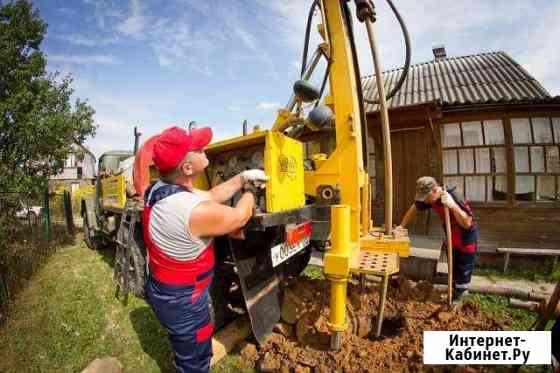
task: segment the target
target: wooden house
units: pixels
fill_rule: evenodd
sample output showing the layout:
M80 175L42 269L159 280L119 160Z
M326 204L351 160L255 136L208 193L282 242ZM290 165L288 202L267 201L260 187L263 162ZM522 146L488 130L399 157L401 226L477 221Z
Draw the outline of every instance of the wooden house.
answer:
M430 174L448 186L455 186L463 197L473 206L481 234L480 241L482 249L510 245L530 247L560 247L560 96L554 97L519 64L503 51L447 58L443 52L432 61L411 66L403 88L388 102L392 141L394 198L394 220L397 224L413 201L416 178ZM367 104L366 108L369 136L369 171L374 192L374 217L377 224L383 223L384 183L384 167L379 114L377 106ZM443 234L441 223L435 214L427 212L418 216L410 232L417 235L439 236ZM362 79L365 97L373 100L377 99L375 76L367 76ZM386 93L396 82L403 69L384 71Z

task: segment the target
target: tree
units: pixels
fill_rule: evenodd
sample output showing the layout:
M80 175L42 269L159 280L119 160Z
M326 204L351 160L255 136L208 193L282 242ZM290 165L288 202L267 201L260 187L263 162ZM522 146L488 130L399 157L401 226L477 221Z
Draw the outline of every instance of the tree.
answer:
M40 47L48 26L40 17L39 13L28 0L15 0L0 6L0 193L7 191L36 192L45 188L48 182L48 177L61 171L64 161L72 150L73 144L82 144L88 136L94 136L96 128L93 119L94 110L86 102L78 99L72 105L71 98L73 91L71 87L72 76L61 77L58 73L51 74L46 71L46 59Z

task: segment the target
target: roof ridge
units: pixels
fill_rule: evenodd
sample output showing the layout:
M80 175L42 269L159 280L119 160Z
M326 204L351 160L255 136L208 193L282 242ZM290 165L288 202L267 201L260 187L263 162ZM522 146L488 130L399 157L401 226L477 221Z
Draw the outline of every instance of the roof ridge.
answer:
M388 107L393 108L423 103L438 100L449 105L458 105L483 103L518 102L529 100L535 102L549 102L551 95L522 65L511 57L507 52L498 50L448 58L436 61L423 62L411 65L405 83L394 99L388 102ZM363 76L360 80L364 89L364 96L373 99L377 97L376 76L374 74ZM383 75L387 88L391 88L395 80L403 71L403 67L384 71ZM378 110L376 105L369 105L367 111L374 111Z
M409 69L411 69L418 66L434 64L438 62L443 62L451 60L455 60L469 58L478 57L488 55L494 55L499 54L503 55L507 58L512 61L516 64L519 64L514 60L504 51L497 50L495 51L490 51L471 54L459 56L447 57L443 60L439 61L434 60L421 62L410 65ZM398 67L390 69L382 71L382 74L405 70L404 67ZM364 79L375 76L374 72L373 74L362 75L361 79Z

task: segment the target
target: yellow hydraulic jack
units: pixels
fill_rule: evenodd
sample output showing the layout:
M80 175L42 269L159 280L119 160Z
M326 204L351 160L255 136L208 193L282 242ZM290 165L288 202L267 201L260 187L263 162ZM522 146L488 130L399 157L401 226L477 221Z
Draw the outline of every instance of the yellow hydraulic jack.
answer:
M350 240L350 205L336 205L331 207L331 222L332 226L331 237L331 247L324 257L324 274L331 283L330 302L330 311L328 325L332 333L331 338L331 349L339 351L341 343L341 333L347 329L346 314L346 305L347 283L351 274L370 275L381 277L381 282L378 311L375 329L375 336L380 336L383 319L389 277L399 272L398 254L394 253L361 249ZM384 245L390 245L396 240L379 240ZM408 239L403 238L395 241L404 241Z
M336 205L331 207L331 247L324 257L324 274L331 283L330 300L330 312L328 326L332 333L331 340L331 349L339 350L341 342L341 333L347 329L346 316L346 302L347 284L350 272L350 259L356 248L352 246L350 239L350 206L346 205Z

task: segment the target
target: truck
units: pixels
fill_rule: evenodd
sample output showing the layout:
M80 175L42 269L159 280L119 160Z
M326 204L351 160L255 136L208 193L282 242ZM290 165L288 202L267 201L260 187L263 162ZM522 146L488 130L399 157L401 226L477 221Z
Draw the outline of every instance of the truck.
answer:
M329 279L346 281L350 272L364 272L353 264L363 250L389 252L397 256L407 256L409 249L408 236L394 234L391 221L392 205L389 131L382 80L377 59L376 68L382 117L386 166L386 187L385 226L376 228L372 224L369 178L364 163L367 159L367 131L352 17L346 0L316 0L311 2L305 40L301 79L295 82L292 96L285 108L280 109L271 129L248 132L245 127L241 136L210 144L205 150L210 163L204 174L196 180L195 188L206 190L246 169L261 168L270 178L265 188L257 197L255 214L243 229L245 240L227 236L217 237L215 243L216 271L210 291L212 317L216 330L243 312L249 316L253 333L259 343L265 340L279 320L285 280L300 274L309 263L312 251L325 251L325 273ZM84 240L91 249L99 249L109 244L116 248L114 274L118 294L142 296L146 275L146 251L141 232L144 191L160 176L152 161L152 150L158 135L150 137L140 147L136 130L134 151L111 151L100 156L94 196L83 199L81 208L84 219ZM357 18L366 24L374 58L376 53L373 35L374 10L371 1L355 0ZM317 10L321 17L318 31L323 40L308 62L307 53L312 19ZM320 89L309 82L313 72L322 57L326 60L326 71ZM348 233L348 248L330 251L332 235L342 230ZM332 206L348 206L349 218L335 226L331 217ZM334 324L333 331L340 331L341 320ZM341 307L339 297L330 299ZM324 94L327 80L331 89ZM235 203L239 195L227 203ZM406 67L400 85L406 76Z

